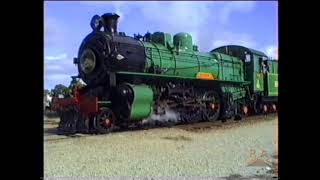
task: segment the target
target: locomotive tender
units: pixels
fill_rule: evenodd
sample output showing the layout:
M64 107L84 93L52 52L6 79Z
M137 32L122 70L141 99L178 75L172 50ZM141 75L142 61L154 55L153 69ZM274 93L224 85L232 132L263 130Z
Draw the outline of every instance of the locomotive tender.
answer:
M264 53L241 46L232 45L220 47L209 52L199 52L197 46L193 44L191 35L187 33L179 33L173 36L163 32L147 33L143 36L139 35L132 37L127 36L122 32L117 31L118 14L108 13L101 16L95 15L91 21L92 32L84 39L79 49L78 57L73 60L78 67L79 77L86 83L85 87L75 90L74 97L55 100L55 107L61 118L59 129L68 133L83 132L106 133L111 131L116 127L127 127L133 124L138 124L154 115L160 116L173 111L176 116L175 122L188 123L192 122L224 120L232 118L241 119L243 115L254 114L264 112L276 111L278 88L278 78L277 61L268 59Z

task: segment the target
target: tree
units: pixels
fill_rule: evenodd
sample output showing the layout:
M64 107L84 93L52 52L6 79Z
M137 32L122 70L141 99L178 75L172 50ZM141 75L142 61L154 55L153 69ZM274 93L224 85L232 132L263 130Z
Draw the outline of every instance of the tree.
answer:
M69 96L71 92L71 90L67 87L61 84L57 84L59 85L56 85L52 91L51 91L54 97L55 96L61 95L65 96Z
M47 96L45 95L50 94L50 91L48 89L44 89L44 96Z

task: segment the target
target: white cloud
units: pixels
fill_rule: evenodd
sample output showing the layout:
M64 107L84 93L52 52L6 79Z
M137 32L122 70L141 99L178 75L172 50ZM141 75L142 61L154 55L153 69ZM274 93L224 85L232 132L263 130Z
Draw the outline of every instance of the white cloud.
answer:
M101 6L109 4L110 6L110 4L113 5L118 4L118 5L130 3L127 1L80 1L79 3L83 4L84 5L92 6L97 7L101 7Z
M71 75L77 75L77 67L74 65L72 60L67 58L67 57L66 53L54 56L47 56L45 57L44 66L44 75L45 87L50 89L54 87L54 85L59 84L69 85L69 84L71 80Z
M47 78L47 79L52 80L70 80L71 82L71 76L67 74L50 74L52 75L48 75Z
M207 6L208 2L195 3L193 2L160 2L156 1L148 2L133 2L123 1L105 2L99 1L101 2L81 2L82 4L90 7L94 7L100 10L102 6L110 5L114 7L116 13L120 15L119 22L124 21L126 17L133 13L139 13L144 22L152 23L154 25L159 25L160 31L168 32L173 34L184 31L190 33L193 37L194 43L199 43L199 31L204 24L206 19L209 14L208 12L209 10ZM134 6L135 12L132 12L132 7ZM165 16L163 15L165 10ZM146 29L147 31L152 29ZM140 31L135 33L141 33Z
M266 53L266 55L275 59L278 59L278 50L277 46L271 45L264 48L264 49Z
M115 9L115 13L116 13L121 17L118 22L123 21L123 20L125 16L123 12L126 12L130 10L130 6L127 5L132 4L130 5L135 4L139 2L132 2L134 3L127 1L80 1L79 3L86 6L95 8L96 9L104 9L105 6L113 6ZM105 11L104 13L106 13Z
M226 24L228 21L232 13L234 13L238 12L243 13L250 12L255 7L255 3L257 2L251 1L234 1L230 2L224 2L225 6L224 5L219 13L220 14L220 18L219 18L221 23Z
M256 2L240 2L236 1L230 2L193 2L187 1L165 2L153 1L149 2L109 1L81 1L80 3L88 8L86 13L99 14L106 13L105 8L112 6L116 14L120 15L120 23L124 21L134 13L139 14L142 20L141 22L136 22L137 26L142 26L143 23L152 25L155 29L144 29L147 31L159 30L173 34L180 32L187 32L192 35L194 43L198 45L200 51L209 51L219 46L230 44L235 44L257 49L262 46L256 42L252 35L241 32L235 32L237 29L231 30L226 27L230 21L231 16L238 13L247 13L254 9ZM72 60L68 60L67 54L58 54L60 52L68 52L68 56L73 53L65 50L66 45L73 41L68 42L68 24L64 24L53 17L46 16L45 21L45 47L50 47L50 53L57 54L54 56L46 56L45 67L46 71L45 76L46 80L57 84L59 79L64 82L70 82L70 76L77 73L77 68L73 65ZM269 47L264 49L264 52L274 54L275 48ZM58 52L52 52L53 49ZM123 31L128 34L125 29ZM135 32L138 33L145 33L143 32ZM148 26L143 26L148 28Z
M76 65L74 65L72 60L70 59L62 59L58 61L56 61L46 60L44 63L45 76L55 74L59 74L61 73L73 75L71 74L77 74L77 69Z
M62 69L61 65L47 65L44 67L46 72L47 70L51 71L55 71L60 70Z
M67 36L67 30L66 25L62 23L62 22L55 18L50 16L46 16L48 17L44 18L44 44L46 47L51 46L63 46L66 44L64 43Z
M120 21L122 21L128 16L133 13L139 13L144 22L150 23L154 26L155 25L160 28L152 30L159 30L173 34L180 32L187 32L192 35L194 44L198 44L200 51L209 51L212 44L212 37L214 36L219 37L221 33L226 32L221 30L220 26L227 24L230 17L233 13L246 13L251 11L254 7L256 2L212 2L204 1L200 2L184 1L162 2L158 1L146 2L130 2L122 1L106 2L101 1L97 2L81 2L82 4L100 9L108 4L115 8L116 13L120 15ZM255 44L251 40L247 41L248 38L243 38L243 34L239 34L240 42L247 45ZM136 12L131 12L133 8ZM207 26L209 21L211 25ZM152 29L146 29L147 31Z
M188 32L193 36L193 40L195 44L199 44L199 39L201 35L201 32L205 26L208 20L210 14L209 11L209 2L193 3L195 2L181 2L177 1L175 2L166 3L166 4L159 2L152 3L141 6L141 11L144 18L155 24L160 24L158 25L162 27L161 31L170 32L168 33Z
M54 56L45 56L45 59L48 60L62 60L67 58L67 54L65 53L62 54Z
M67 74L50 74L44 77L44 85L45 89L53 89L55 85L60 84L62 84L66 86L69 86L70 83L72 79L71 80L71 75Z
M217 37L215 45L226 43L239 43L243 45L251 47L256 45L251 36L243 33L239 34L225 31L222 27L227 23L231 14L237 12L245 13L250 11L254 8L255 2L222 2L224 3L216 2L203 2L199 3L189 2L178 2L167 3L166 7L163 3L159 2L148 5L141 6L143 16L161 27L163 31L169 32L173 34L180 32L187 32L192 35L194 44L198 45L200 51L210 51L212 46L211 42ZM166 12L166 17L164 17L164 9ZM219 6L222 5L222 8Z
M220 46L227 45L238 45L247 47L252 48L256 48L257 44L249 34L243 33L240 34L236 33L228 32L224 32L222 33L221 33L218 39L213 40L212 47L211 49L216 48Z
M71 74L69 75L72 64L66 59L68 58L67 53L58 53L61 52L66 52L67 45L69 44L64 41L68 41L67 26L60 20L56 18L51 16L45 15L44 22L44 54L45 52L44 61L44 80L45 88L53 88L57 84L67 84L70 82L70 78Z

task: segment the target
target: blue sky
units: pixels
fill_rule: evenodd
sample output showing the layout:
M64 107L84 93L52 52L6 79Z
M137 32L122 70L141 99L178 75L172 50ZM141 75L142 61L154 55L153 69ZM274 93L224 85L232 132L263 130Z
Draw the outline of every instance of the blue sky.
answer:
M172 1L168 2L160 1L133 2L127 1L110 1L106 2L100 1L72 1L68 2L64 1L49 1L44 3L44 84L46 89L52 89L57 84L69 85L72 75L77 75L77 69L73 63L73 58L77 56L79 46L84 37L91 32L90 23L92 16L96 14L101 15L108 12L115 12L120 15L118 31L123 32L131 36L135 33L145 34L147 32L163 31L173 34L180 32L189 32L193 37L194 44L198 45L200 51L209 51L215 48L223 45L232 44L242 45L265 52L269 56L277 58L278 40L278 3L275 1L217 1L219 2L209 1Z

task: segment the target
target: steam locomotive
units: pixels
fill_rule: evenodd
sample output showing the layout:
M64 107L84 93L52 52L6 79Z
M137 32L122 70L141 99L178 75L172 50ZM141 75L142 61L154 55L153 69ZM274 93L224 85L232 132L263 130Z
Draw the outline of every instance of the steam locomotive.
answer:
M78 78L85 82L87 86L80 88L75 88L73 97L61 99L56 99L54 105L60 116L59 131L70 133L106 133L118 128L124 128L134 125L140 125L144 119L162 116L173 112L175 116L174 123L192 123L202 121L211 121L233 119L240 119L251 114L274 112L277 110L278 82L278 76L277 61L270 59L262 52L241 46L233 45L223 46L208 52L199 52L198 46L194 45L190 33L177 33L172 38L171 34L162 32L147 33L143 36L139 35L132 37L126 36L124 32L117 32L118 15L113 13L106 13L101 16L97 15L93 16L91 23L92 32L85 37L79 49L78 55L73 61L78 67Z

